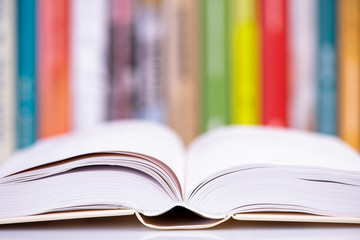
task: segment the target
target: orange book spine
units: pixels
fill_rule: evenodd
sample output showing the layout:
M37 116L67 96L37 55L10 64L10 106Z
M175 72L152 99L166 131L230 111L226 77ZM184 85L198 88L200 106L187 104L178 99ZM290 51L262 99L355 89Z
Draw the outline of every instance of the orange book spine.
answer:
M67 132L70 128L70 102L69 95L70 91L69 86L69 8L69 0L59 0L53 1L43 0L39 0L39 36L38 49L39 53L38 74L39 81L38 94L38 102L39 110L38 121L39 137L43 138Z
M339 136L358 151L360 147L360 0L343 0L339 2L339 47L338 51L339 57Z

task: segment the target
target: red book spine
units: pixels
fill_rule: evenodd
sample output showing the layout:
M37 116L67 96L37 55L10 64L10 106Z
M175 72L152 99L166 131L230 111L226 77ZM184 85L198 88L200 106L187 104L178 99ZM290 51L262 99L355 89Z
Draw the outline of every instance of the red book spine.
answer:
M70 128L70 104L69 93L70 93L69 84L69 0L39 0L39 36L38 49L39 53L38 74L38 102L39 110L38 121L39 137L43 138L67 132Z
M262 119L263 124L277 126L288 126L287 105L287 71L288 67L287 36L287 0L261 0L261 11L262 45L262 82L263 86L262 93L262 102L263 106Z

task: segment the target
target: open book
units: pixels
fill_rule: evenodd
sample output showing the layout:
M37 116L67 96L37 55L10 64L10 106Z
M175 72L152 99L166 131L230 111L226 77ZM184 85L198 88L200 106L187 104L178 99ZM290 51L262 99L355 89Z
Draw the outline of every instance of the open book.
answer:
M131 120L105 124L87 133L74 133L38 142L35 146L16 154L0 168L0 224L75 218L97 217L136 214L142 222L148 226L158 228L197 228L213 226L231 217L241 220L331 222L360 223L360 156L337 138L293 130L264 127L230 126L217 129L199 137L186 149L176 134L168 128L159 124L141 121ZM157 225L158 216L168 212L177 212L180 207L201 217L201 221L175 223L171 225L172 219L165 221L165 225Z

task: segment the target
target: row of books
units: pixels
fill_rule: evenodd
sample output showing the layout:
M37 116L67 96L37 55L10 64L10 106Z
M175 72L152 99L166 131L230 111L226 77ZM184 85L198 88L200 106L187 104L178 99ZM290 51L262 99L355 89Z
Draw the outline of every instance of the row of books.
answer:
M187 143L201 132L223 125L232 124L263 124L312 130L340 136L356 149L360 148L360 1L356 0L196 0L15 0L0 0L0 27L0 159L5 159L12 151L32 145L36 140L72 131L86 130L103 121L127 118L142 118L167 123L177 131Z

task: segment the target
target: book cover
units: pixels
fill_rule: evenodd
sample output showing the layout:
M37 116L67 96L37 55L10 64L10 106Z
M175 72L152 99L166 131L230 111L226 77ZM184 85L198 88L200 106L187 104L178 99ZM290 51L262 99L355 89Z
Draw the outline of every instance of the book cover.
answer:
M160 0L137 0L135 3L135 13L134 32L135 44L134 48L135 56L133 96L133 116L136 118L151 120L159 122L166 122L165 87L165 83L163 66L164 46L164 24L161 18L161 7L164 1Z
M310 130L315 130L316 112L315 108L316 104L316 48L317 29L316 6L317 2L312 0L292 0L288 2L289 6L289 65L289 91L288 100L289 126L295 128Z
M37 37L36 25L37 5L35 0L17 0L17 71L16 94L17 98L16 113L16 147L21 149L35 143L37 136L37 130L36 91L37 84L36 71L36 35Z
M228 21L228 1L204 0L201 7L202 15L202 90L202 106L203 110L202 117L202 130L206 131L219 126L228 124L229 120L229 88L228 43L228 35L227 27Z
M250 0L230 0L229 11L230 18L229 22L230 50L229 48L230 66L230 96L231 94L230 109L231 123L250 124L258 124L260 120L260 73L259 54L260 54L258 6L258 1Z
M288 121L287 103L288 97L288 41L287 32L288 25L288 15L287 11L288 7L288 1L284 0L261 0L260 4L261 30L261 44L262 58L261 62L262 86L262 123L267 125L282 126L288 126Z
M15 147L15 97L16 89L15 91L16 73L16 54L15 50L16 36L16 2L12 0L0 0L0 74L0 162L5 161L11 154Z
M168 108L168 123L181 137L187 145L199 132L200 108L199 104L200 100L199 93L200 89L199 66L200 51L199 51L200 21L199 2L191 0L171 0L164 3L164 8L165 36L165 61L166 97Z
M337 55L337 0L319 0L317 3L317 26L318 30L317 43L317 74L317 131L328 134L337 135L338 131L338 96Z
M47 1L49 0L39 0L38 3L38 43L37 47L38 51L38 59L37 63L38 79L38 134L39 138L44 138L67 132L70 128L70 115L71 109L69 71L70 64L69 59L69 43L70 39L69 32L69 16L70 18L69 0Z
M83 130L91 128L107 119L108 115L108 97L109 93L108 70L108 35L109 30L108 11L108 2L101 0L73 0L71 3L71 30L71 61L69 60L71 64L71 79L70 83L71 87L71 112L72 126L73 130Z
M358 150L360 149L360 1L354 0L343 0L338 2L339 8L338 38L339 44L338 48L339 60L338 67L339 75L339 136L354 148Z
M110 58L109 64L110 74L110 80L109 119L115 119L130 118L132 115L132 97L133 71L132 67L133 59L133 31L132 31L134 19L134 5L132 0L110 0L110 53L109 51Z

